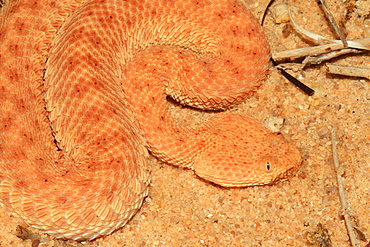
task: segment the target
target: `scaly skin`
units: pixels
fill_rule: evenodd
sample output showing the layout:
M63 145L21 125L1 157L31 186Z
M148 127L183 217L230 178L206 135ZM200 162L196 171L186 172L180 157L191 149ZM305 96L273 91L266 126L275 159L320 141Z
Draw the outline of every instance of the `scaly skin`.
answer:
M261 123L247 116L226 112L218 113L207 122L197 128L183 127L171 118L166 103L167 94L186 105L208 110L224 110L236 105L257 89L266 74L270 55L267 40L256 20L244 6L233 0L208 1L204 0L135 0L120 1L108 0L80 2L76 1L9 1L3 5L0 14L0 139L0 198L7 208L20 216L26 223L58 238L68 238L78 240L91 240L120 228L137 212L148 191L149 177L148 150L159 159L167 163L192 169L201 177L222 186L246 186L270 184L287 178L302 161L297 149L278 135L270 133Z

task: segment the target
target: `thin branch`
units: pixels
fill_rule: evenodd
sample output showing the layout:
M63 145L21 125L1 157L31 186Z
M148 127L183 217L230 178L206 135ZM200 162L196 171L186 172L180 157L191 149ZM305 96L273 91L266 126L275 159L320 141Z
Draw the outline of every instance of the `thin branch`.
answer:
M293 61L298 58L310 56L316 56L334 51L343 49L343 45L340 43L329 43L331 44L326 44L317 46L309 47L302 48L279 52L274 53L273 52L272 57L276 62L285 61ZM370 38L365 38L367 39L358 39L353 41L351 41L357 43L355 44L360 44L364 47L367 47L366 51L370 49Z
M359 77L366 78L370 80L370 68L366 68L347 66L331 64L327 64L328 72L332 74L344 75L346 76Z
M325 44L337 43L341 45L341 48L354 48L361 49L370 50L370 47L363 46L363 45L354 41L347 41L347 47L344 47L342 41L340 40L331 40L326 38L322 36L311 32L299 26L292 16L291 12L289 9L289 14L290 20L294 28L297 32L308 40L318 45Z
M343 182L342 177L339 170L339 161L338 157L337 148L336 133L334 129L332 131L332 148L334 165L338 186L339 195L342 207L343 214L347 230L350 240L352 247L358 247L357 241L354 232L350 218L347 201L345 196Z
M341 31L337 24L336 23L334 18L328 6L327 5L325 0L319 0L319 2L323 8L325 14L335 31L341 40L344 47L347 48L348 46L348 44L344 35Z
M307 65L316 64L320 64L325 61L330 60L337 57L348 54L359 54L365 52L364 50L351 49L349 48L347 49L345 49L333 51L329 53L314 57L309 56L305 58L302 62L303 68L307 66Z

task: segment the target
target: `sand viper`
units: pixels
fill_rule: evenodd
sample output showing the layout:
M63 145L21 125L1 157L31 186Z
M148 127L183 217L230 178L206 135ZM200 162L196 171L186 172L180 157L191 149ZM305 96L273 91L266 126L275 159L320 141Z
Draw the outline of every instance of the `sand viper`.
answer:
M51 1L5 0L1 6L0 21L0 197L5 206L30 225L56 237L80 240L91 240L120 228L135 214L148 192L150 166L148 162L149 151L160 160L173 165L190 168L200 177L223 186L246 186L270 184L286 178L302 162L298 150L279 135L271 133L259 122L250 117L224 111L241 102L259 87L266 75L270 54L267 40L259 24L245 6L234 0L79 0ZM196 127L181 126L170 115L166 99L169 96L184 105L207 110L221 110L208 121Z

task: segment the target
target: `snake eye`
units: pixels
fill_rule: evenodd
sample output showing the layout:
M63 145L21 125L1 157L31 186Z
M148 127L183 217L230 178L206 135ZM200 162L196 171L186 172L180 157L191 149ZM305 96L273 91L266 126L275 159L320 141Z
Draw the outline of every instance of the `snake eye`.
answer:
M266 161L266 167L267 171L270 171L272 169L271 164L269 161Z

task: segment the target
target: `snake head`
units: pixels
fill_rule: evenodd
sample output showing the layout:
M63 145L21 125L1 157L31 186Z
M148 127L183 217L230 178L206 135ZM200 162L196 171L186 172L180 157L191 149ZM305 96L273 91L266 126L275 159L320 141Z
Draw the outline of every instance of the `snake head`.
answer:
M273 184L289 178L301 163L302 159L298 149L285 140L282 135L272 133L268 130L259 122L249 117L237 114L221 113L211 119L207 126L207 130L212 138L208 140L203 141L204 149L195 159L193 168L197 175L216 184L226 187L242 187L260 185Z

